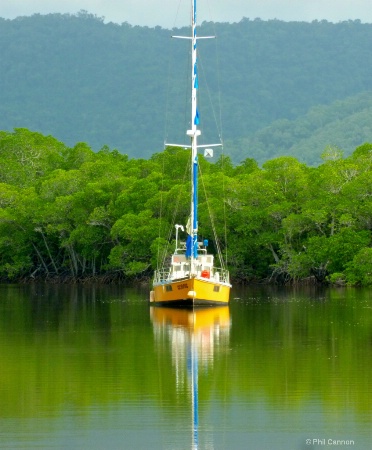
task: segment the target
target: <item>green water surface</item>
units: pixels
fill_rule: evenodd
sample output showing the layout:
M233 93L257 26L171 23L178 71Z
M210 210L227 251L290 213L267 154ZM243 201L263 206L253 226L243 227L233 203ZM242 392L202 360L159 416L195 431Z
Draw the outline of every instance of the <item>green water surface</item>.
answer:
M24 285L0 285L0 449L27 449L230 450L257 450L335 448L368 449L372 440L372 290L354 289L306 289L255 287L233 290L230 306L218 312L166 311L148 306L148 288ZM196 326L185 325L185 320L195 320Z

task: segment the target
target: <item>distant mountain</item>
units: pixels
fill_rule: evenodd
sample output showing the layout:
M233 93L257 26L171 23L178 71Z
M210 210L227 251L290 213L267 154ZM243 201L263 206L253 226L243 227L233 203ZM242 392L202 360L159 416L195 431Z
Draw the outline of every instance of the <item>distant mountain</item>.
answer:
M254 133L249 137L233 140L226 143L227 151L237 164L248 156L255 159L260 163L270 159L284 155L294 156L301 161L311 165L317 165L322 162L321 155L327 147L336 147L347 155L351 154L359 145L372 140L372 92L367 92L342 100L338 100L328 106L318 106L311 108L308 113L294 120L280 119Z
M188 100L188 41L170 40L171 34L190 34L187 29L171 30L107 23L87 12L76 15L37 15L10 20L0 19L0 129L5 130L22 127L52 135L70 145L83 140L96 150L106 145L135 157L146 157L162 149L164 141L185 142L189 117ZM238 23L203 23L198 34L216 34L218 39L200 41L200 108L202 124L213 133L204 135L207 143L221 133L235 162L249 156L262 160L282 154L293 154L310 163L316 163L326 141L346 149L365 140L372 140L368 121L372 86L372 25L351 21L334 24L325 21L308 23L252 20L244 19ZM222 133L220 129L219 103L222 109Z

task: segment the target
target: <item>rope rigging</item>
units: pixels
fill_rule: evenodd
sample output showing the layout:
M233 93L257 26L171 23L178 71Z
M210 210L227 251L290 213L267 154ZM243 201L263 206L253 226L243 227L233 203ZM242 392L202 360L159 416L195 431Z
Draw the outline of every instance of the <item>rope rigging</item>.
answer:
M224 247L225 253L225 258L223 258L217 234L210 202L207 193L203 177L199 165L198 170L201 176L207 207L210 219L218 256L222 267L226 266L227 258L227 233L226 212L225 189L224 162L222 131L222 121L221 100L220 77L218 47L216 42L215 51L216 73L217 90L215 98L218 104L219 114L216 110L208 80L204 64L198 47L198 56L197 63L201 70L202 82L205 89L222 150L221 155L222 185L223 195L224 237L225 243ZM188 54L188 61L184 68L186 71L186 77L182 66L180 71L179 63L175 64L171 61L175 57L172 44L168 46L168 69L167 90L165 111L164 142L168 140L168 131L170 127L170 119L174 120L177 115L176 102L172 102L170 95L170 91L175 92L180 84L180 78L186 78L189 82L181 84L185 87L184 118L184 123L190 124L189 110L188 105L189 101L190 72L188 68L190 65L190 51ZM167 232L167 246L161 251L160 247L162 226L159 223L158 267L167 259L169 247L174 230L177 217L179 210L181 195L181 191L176 200L169 230ZM163 158L162 171L162 188L160 204L160 223L163 219L164 205L164 188L163 180L166 175L164 172L165 166ZM182 0L178 0L177 15L174 23L176 23ZM186 179L188 170L186 167L181 184L184 184ZM177 86L171 80L172 72L176 77ZM213 21L214 32L216 32L216 26ZM207 3L211 12L209 1ZM180 124L178 120L178 128Z

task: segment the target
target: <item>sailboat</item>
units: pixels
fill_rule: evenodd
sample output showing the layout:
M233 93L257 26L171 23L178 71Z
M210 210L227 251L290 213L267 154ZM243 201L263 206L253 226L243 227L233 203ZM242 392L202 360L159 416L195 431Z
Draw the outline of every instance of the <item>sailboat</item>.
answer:
M213 38L215 36L208 36L198 37L196 20L197 16L197 0L191 0L191 36L173 36L174 38L189 39L191 43L191 127L186 133L192 143L186 147L190 149L191 163L191 191L190 214L186 229L187 236L185 242L178 245L178 234L180 230L184 231L183 225L176 225L176 248L167 267L161 267L155 271L153 282L153 289L150 293L150 302L156 304L176 305L225 304L229 302L231 284L228 270L224 267L223 258L220 257L221 268L215 267L214 255L208 252L208 240L198 241L198 149L204 148L206 152L213 152L212 147L221 146L221 144L198 145L198 137L202 134L199 128L200 120L198 106L198 98L197 94L199 89L197 47L198 40ZM173 146L184 147L184 145L168 144Z

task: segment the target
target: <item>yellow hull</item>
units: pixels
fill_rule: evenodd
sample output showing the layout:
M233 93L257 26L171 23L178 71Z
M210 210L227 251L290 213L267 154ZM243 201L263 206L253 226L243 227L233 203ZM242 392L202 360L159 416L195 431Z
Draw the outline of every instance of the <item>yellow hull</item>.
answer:
M170 281L170 282L153 286L153 290L150 295L150 302L157 304L165 304L170 305L174 304L185 305L212 304L226 304L229 302L230 284L220 283L208 279L196 278L186 278L186 279Z

